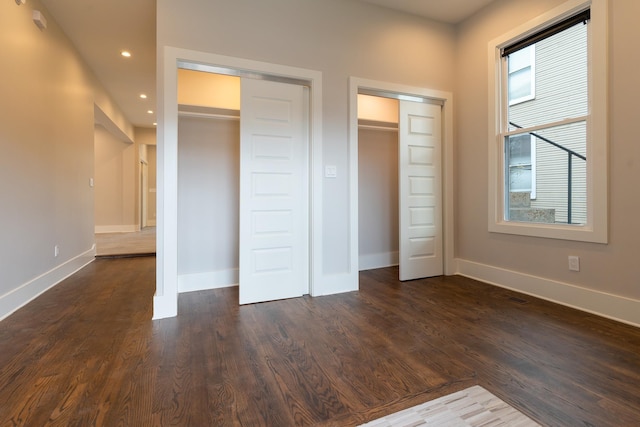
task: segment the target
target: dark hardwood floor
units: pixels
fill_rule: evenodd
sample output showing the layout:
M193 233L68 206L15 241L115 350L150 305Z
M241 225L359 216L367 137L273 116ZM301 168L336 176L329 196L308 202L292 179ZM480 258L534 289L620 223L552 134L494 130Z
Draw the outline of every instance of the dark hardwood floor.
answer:
M478 384L542 424L553 426L640 426L640 329L459 277L437 278L398 283L396 268L362 272L360 292L316 298L309 297L238 307L237 288L181 294L178 318L151 321L155 258L99 259L0 323L0 426L174 426L352 426Z

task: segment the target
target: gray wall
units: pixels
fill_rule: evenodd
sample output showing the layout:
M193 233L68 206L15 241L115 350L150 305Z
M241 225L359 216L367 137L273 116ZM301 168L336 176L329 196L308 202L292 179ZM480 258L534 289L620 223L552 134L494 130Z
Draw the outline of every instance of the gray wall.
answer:
M640 274L635 266L639 255L638 242L640 231L637 219L640 208L637 186L640 181L640 146L637 142L637 70L640 65L640 53L636 45L640 37L640 28L634 20L640 13L640 2L615 0L610 1L609 32L610 41L609 80L610 171L609 176L609 244L605 245L491 233L487 231L488 218L487 141L488 72L487 49L489 41L562 3L560 0L503 0L495 3L459 27L456 69L457 193L456 252L459 259L565 283L579 287L640 300ZM581 256L581 272L569 272L567 265L568 254Z
M459 260L582 288L635 299L640 298L639 275L632 267L637 256L638 225L635 219L640 208L640 199L634 196L636 183L640 182L638 168L634 162L638 157L639 145L634 143L635 80L634 73L640 63L633 41L640 37L639 29L629 17L638 15L640 2L610 1L610 95L610 228L608 245L526 237L488 232L488 122L488 67L487 51L489 41L565 2L558 0L498 0L456 28L357 2L273 0L258 3L247 0L191 1L188 8L168 0L159 0L158 5L158 49L165 45L318 70L323 73L323 163L338 165L338 178L323 181L323 274L338 274L347 270L348 226L347 84L349 75L444 90L455 89L456 256ZM569 272L567 265L568 254L581 256L581 272Z
M399 239L398 158L398 130L360 129L358 135L359 213L359 263L360 269L378 268L398 264Z
M192 0L186 8L180 1L160 0L158 4L157 39L160 57L163 45L322 71L323 75L323 163L337 166L338 177L323 182L323 273L327 275L347 272L349 260L348 244L349 228L347 93L349 75L442 90L451 90L453 86L454 32L450 26L354 1L330 0L273 0L262 2L247 0Z
M238 269L239 201L239 180L240 138L239 119L227 119L180 117L178 125L178 254L178 275L186 275L234 270Z
M0 318L5 316L92 259L94 236L94 196L89 183L94 171L94 104L99 106L124 134L132 135L132 126L126 121L79 56L73 46L52 18L47 15L48 27L42 32L32 22L32 9L46 10L38 0L30 0L24 5L18 6L12 1L0 2L0 50L4 58L0 86L0 223ZM54 256L54 245L59 245L59 256Z

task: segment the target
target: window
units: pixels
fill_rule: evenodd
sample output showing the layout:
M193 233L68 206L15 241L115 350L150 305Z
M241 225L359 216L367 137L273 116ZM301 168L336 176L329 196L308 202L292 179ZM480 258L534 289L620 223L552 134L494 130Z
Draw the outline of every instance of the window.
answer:
M502 37L491 42L489 46L491 80L490 88L496 95L491 99L490 118L490 231L535 236L606 243L607 180L606 157L606 0L573 0Z

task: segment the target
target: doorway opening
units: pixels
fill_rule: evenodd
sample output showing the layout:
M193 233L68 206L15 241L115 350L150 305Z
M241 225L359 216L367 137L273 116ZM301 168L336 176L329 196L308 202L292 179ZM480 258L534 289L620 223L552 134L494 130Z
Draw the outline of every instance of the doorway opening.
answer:
M309 86L310 107L309 148L311 171L309 175L311 192L309 199L311 204L310 211L314 212L310 222L309 238L310 242L309 293L313 296L328 292L320 286L316 286L322 277L322 241L321 236L322 216L314 213L322 211L322 125L322 74L317 71L250 60L172 47L164 47L160 53L161 66L158 74L162 87L159 93L158 150L158 199L157 258L158 256L153 318L157 319L176 316L178 312L179 277L178 272L178 107L177 85L179 69L195 69L202 66L202 71L217 73L223 70L238 74L245 73L249 76L269 76L300 81Z
M428 99L397 99L358 93L359 197L359 253L360 270L399 265L400 281L443 275L441 136L440 104Z
M453 260L453 236L452 215L453 211L451 125L451 95L445 92L356 78L350 78L350 109L351 165L357 172L353 179L352 190L357 196L355 211L359 214L352 216L352 238L358 242L357 250L351 254L358 271L400 265L400 280L406 280L454 273Z
M358 222L359 248L358 261L359 271L398 265L399 261L399 224L398 137L399 100L371 95L358 94L358 101Z
M184 292L240 285L239 297L242 304L296 297L309 293L309 227L310 217L309 162L308 87L287 79L247 76L237 71L192 64L181 64L178 75L178 292Z

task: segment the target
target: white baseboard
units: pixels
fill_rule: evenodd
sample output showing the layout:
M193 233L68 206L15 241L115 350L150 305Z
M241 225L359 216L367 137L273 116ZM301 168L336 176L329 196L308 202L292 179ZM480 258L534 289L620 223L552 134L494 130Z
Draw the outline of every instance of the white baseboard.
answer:
M457 270L458 274L497 286L526 294L583 311L639 327L640 323L640 301L553 280L464 260L457 259Z
M101 226L95 225L95 231L93 231L97 234L110 233L122 233L135 232L139 231L139 227L134 224L130 225L111 225Z
M0 320L5 318L37 297L90 263L95 259L95 244L91 249L59 265L11 291L4 295L0 296Z
M399 265L399 251L394 252L390 252L371 254L364 254L359 256L359 270L361 271L392 266Z
M237 286L238 283L239 269L228 269L226 270L222 270L209 272L186 274L182 274L178 276L178 292L180 293L214 289L228 287Z
M172 295L160 295L162 296L155 295L153 301L153 311L152 320L156 320L161 319L175 317L177 316L177 294Z

